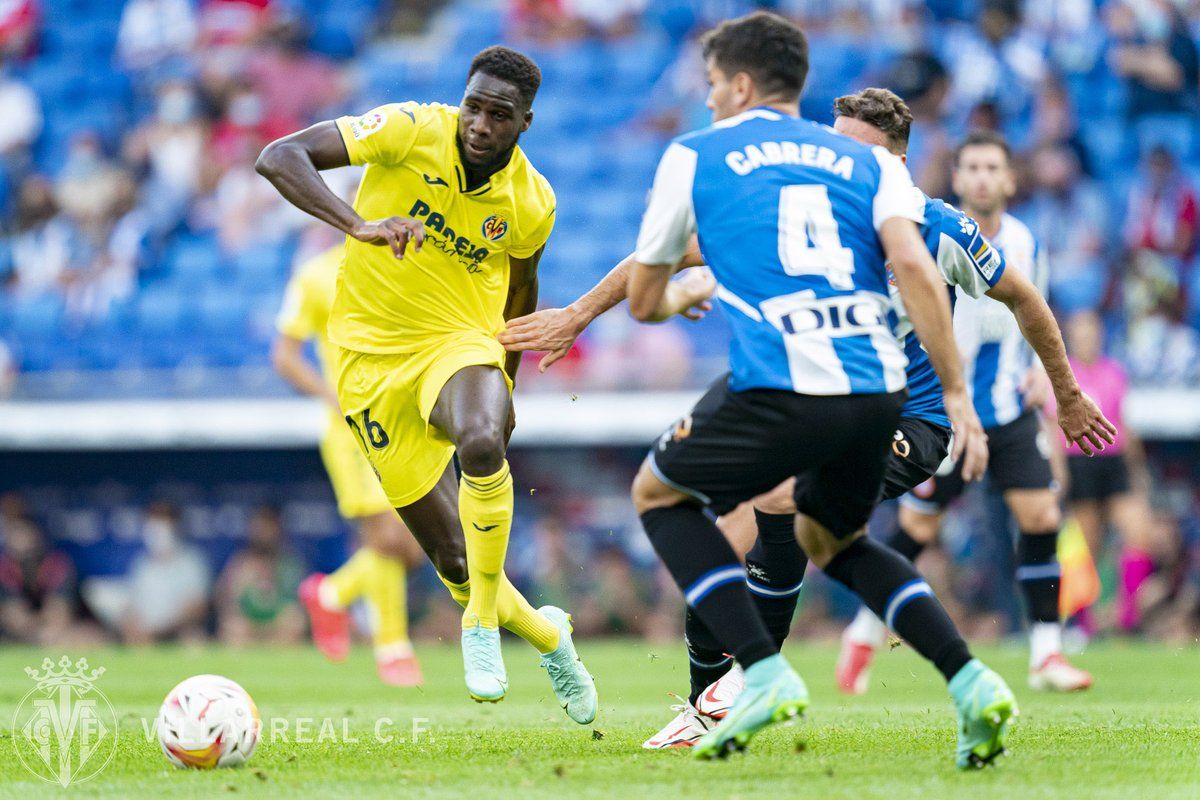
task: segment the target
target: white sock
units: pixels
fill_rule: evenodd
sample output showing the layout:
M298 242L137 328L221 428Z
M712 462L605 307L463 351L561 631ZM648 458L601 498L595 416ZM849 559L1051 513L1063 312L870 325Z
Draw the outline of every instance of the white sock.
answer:
M866 606L862 606L854 619L845 632L845 638L853 643L867 645L877 649L883 647L887 639L887 629L875 614Z
M1030 633L1030 668L1040 667L1049 656L1062 652L1062 626L1058 623L1039 622L1031 624Z

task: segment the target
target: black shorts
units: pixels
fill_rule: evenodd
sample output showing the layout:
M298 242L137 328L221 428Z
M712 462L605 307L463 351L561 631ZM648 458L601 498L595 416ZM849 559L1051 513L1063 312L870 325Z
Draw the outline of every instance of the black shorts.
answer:
M1049 458L1049 445L1036 412L1027 411L1011 423L987 429L989 454L988 473L990 486L1000 492L1017 489L1053 489L1055 485ZM905 505L926 513L940 513L964 491L965 485L962 478L960 465L948 462L933 477L913 489L903 500Z
M798 511L813 518L839 538L863 528L878 501L886 457L906 393L835 396L811 396L780 390L729 391L727 378L720 378L689 413L661 436L647 458L652 471L666 484L708 506L719 515L756 496L773 489L789 477L800 476L795 495Z
M1129 492L1131 488L1129 474L1125 460L1121 455L1088 457L1081 455L1072 455L1067 458L1070 480L1068 495L1069 501L1103 501L1115 496Z
M905 417L900 420L892 441L890 453L886 461L882 490L882 499L887 500L899 497L932 477L948 457L951 438L950 429L925 420Z

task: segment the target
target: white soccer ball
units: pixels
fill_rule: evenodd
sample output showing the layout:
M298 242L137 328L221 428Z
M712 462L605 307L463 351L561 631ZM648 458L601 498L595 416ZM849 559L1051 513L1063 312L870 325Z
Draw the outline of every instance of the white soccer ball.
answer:
M247 692L236 682L218 675L199 675L184 680L168 693L161 707L157 722L159 741L165 755L177 767L208 769L241 765L249 759L260 739L261 721L255 704Z

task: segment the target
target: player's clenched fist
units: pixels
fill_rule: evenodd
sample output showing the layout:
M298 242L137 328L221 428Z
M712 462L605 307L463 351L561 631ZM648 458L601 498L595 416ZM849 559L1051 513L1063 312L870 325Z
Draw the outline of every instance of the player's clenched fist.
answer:
M424 224L416 219L401 217L389 217L381 220L365 221L349 232L352 237L364 243L390 246L397 259L402 259L410 240L416 252L420 251L425 238Z

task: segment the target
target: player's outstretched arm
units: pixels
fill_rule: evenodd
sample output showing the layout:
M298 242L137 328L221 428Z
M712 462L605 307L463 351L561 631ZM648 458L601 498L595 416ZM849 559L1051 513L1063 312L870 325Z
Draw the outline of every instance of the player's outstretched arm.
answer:
M1014 315L1025 339L1032 347L1041 361L1055 396L1059 424L1068 440L1077 444L1087 456L1113 442L1117 429L1103 414L1097 404L1081 390L1070 366L1060 330L1051 310L1036 286L1018 270L1008 269L988 292L988 296L1007 305Z
M329 385L310 361L304 356L304 342L291 336L279 334L273 342L271 352L271 361L276 372L298 391L303 394L319 398L333 408L338 410L339 406L333 387Z
M895 278L903 302L916 333L942 383L945 407L955 435L953 458L962 460L964 479L971 481L981 477L987 466L986 435L967 393L960 354L953 336L951 311L944 282L913 221L898 216L887 219L879 228L879 236Z
M370 221L365 220L347 203L328 187L318 172L350 165L350 157L335 121L324 121L270 143L260 154L255 165L256 171L270 181L285 199L305 212L362 242L390 246L397 258L402 258L409 242L419 251L424 240L423 223L410 218L396 217Z
M512 319L498 338L509 352L535 351L547 353L539 363L539 371L543 372L568 353L577 338L594 319L626 299L630 268L635 258L632 254L624 259L588 292L566 307L546 309ZM701 318L712 308L709 302L716 285L710 276L697 272L669 285L667 290L674 313L695 321ZM680 265L679 269L703 265L698 244L694 238Z

